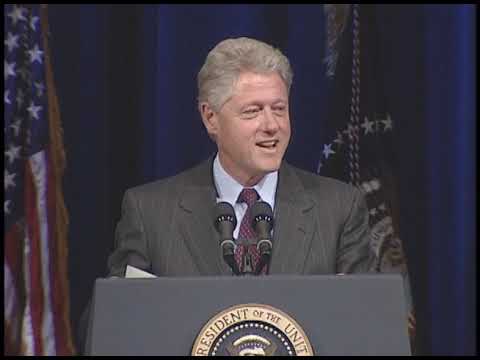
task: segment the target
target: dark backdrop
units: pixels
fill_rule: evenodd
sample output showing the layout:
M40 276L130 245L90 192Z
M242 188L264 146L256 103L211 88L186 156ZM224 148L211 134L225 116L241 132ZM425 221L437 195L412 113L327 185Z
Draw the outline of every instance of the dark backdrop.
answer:
M251 36L280 47L290 59L295 73L291 96L292 140L286 157L293 165L315 172L323 143L322 126L328 110L328 86L325 80L325 20L322 5L49 5L52 56L63 122L67 162L65 177L65 196L70 218L69 253L72 322L75 326L90 295L95 278L105 276L107 257L113 246L115 224L119 220L122 194L129 187L174 174L199 162L215 149L203 128L196 107L196 75L207 53L217 42L226 37ZM418 351L424 354L471 354L475 353L475 260L475 217L476 207L475 168L476 61L475 54L475 5L378 5L379 48L383 56L385 93L395 125L394 146L398 156L398 177L400 197L400 230L409 262L410 277L417 316Z

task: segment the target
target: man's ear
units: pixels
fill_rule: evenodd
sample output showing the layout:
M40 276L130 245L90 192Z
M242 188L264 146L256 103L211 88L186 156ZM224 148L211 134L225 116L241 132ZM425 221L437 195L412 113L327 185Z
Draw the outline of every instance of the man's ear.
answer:
M199 103L199 109L202 119L204 125L209 135L214 138L218 131L218 116L217 114L211 107L207 102L203 102Z

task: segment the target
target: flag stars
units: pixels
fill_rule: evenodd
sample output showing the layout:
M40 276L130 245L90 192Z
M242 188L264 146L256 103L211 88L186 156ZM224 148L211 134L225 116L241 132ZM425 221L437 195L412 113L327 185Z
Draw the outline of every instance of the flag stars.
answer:
M4 93L4 103L7 104L11 104L11 102L9 98L9 90L6 90Z
M338 144L339 148L343 143L344 145L343 137L341 132L337 131L337 136L333 141L333 142Z
M14 187L15 186L14 177L17 175L14 173L10 174L5 168L4 175L5 192L10 186Z
M12 22L14 26L16 25L17 21L25 21L27 20L23 14L23 13L26 9L22 7L19 7L15 5L12 11L6 16L10 17Z
M9 207L11 202L10 200L6 200L4 203L4 213L6 214L10 214L10 209Z
M6 61L4 61L4 81L6 81L7 80L9 76L15 77L15 63L9 63Z
M325 159L328 159L330 155L335 154L335 150L334 152L331 148L332 144L324 144L323 155L324 153Z
M21 119L19 118L17 118L15 122L10 125L11 128L13 128L15 136L19 136L18 135L20 131L20 125Z
M362 128L364 128L364 135L366 135L369 133L374 133L373 125L375 125L375 122L369 120L367 116L366 115L364 121L361 125Z
M8 51L11 52L12 52L12 50L19 46L17 41L18 41L19 36L17 35L13 35L13 34L9 32L5 41L4 39L4 44L8 47Z
M34 85L36 89L36 93L38 97L41 97L43 95L45 88L46 87L42 84L44 83L36 82L35 81Z
M31 16L30 22L30 26L33 31L37 30L36 29L36 24L39 20L39 17L35 16L33 16L32 18Z
M41 64L42 63L42 59L41 57L43 53L44 52L40 50L37 43L36 43L33 49L28 51L28 53L30 57L30 62L33 63L36 61L37 61Z
M392 120L389 113L388 115L387 113L387 118L384 120L380 120L384 125L384 131L391 130L393 129L393 125Z
M31 117L37 120L39 119L39 117L38 112L43 108L40 106L36 106L32 101L27 109Z
M11 165L15 160L15 159L20 158L20 148L19 146L15 146L12 144L10 144L8 151L5 151L5 156L8 157L8 160Z

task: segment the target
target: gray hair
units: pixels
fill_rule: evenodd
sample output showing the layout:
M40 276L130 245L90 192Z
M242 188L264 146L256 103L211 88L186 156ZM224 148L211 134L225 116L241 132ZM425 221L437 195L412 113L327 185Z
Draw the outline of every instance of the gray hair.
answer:
M234 86L241 72L249 71L261 74L268 74L276 71L280 76L285 84L289 93L293 77L293 73L288 59L281 51L263 42L251 38L241 37L242 38L228 39L224 40L215 46L208 54L204 64L198 74L197 80L198 86L198 102L206 102L212 107L214 111L219 111L226 101L228 101L232 95Z

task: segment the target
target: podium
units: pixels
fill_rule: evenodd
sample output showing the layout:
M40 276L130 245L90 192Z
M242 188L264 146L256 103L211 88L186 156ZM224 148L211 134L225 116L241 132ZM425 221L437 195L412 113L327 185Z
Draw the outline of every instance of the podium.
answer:
M195 342L208 343L198 338L210 320L227 309L240 305L255 304L265 305L290 316L303 331L311 345L314 355L411 355L407 327L407 312L402 277L397 274L361 274L357 275L275 275L252 277L201 277L191 278L183 277L135 278L118 278L96 279L87 335L86 355L190 355ZM230 321L224 315L225 323L212 323L210 337L221 330Z

